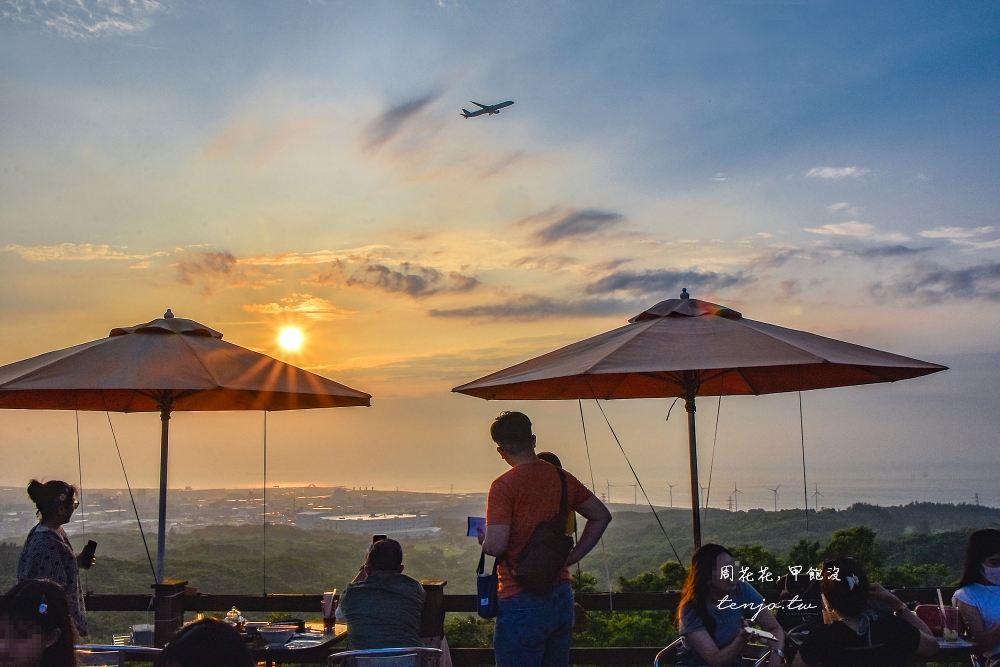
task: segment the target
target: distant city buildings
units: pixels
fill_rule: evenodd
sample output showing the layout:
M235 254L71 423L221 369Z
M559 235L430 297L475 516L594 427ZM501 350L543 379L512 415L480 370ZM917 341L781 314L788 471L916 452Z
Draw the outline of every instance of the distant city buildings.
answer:
M440 528L432 527L430 517L422 514L339 515L331 508L318 508L296 513L296 526L305 529L320 529L343 533L362 535L384 534L394 539L435 535L440 532Z

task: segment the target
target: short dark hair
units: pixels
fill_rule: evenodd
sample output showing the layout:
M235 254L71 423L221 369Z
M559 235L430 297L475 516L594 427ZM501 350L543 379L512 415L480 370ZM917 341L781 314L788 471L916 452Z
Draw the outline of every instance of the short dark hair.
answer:
M1000 552L1000 529L988 528L973 532L968 539L965 552L962 574L957 587L962 587L977 583L982 584L987 583L982 575L981 566L986 559Z
M401 546L398 541L391 539L385 539L377 541L373 544L368 554L367 561L368 566L373 570L378 571L397 571L402 564L403 558L403 554Z
M868 579L861 564L855 558L845 557L828 561L823 564L821 589L830 607L843 616L851 617L861 615L870 596Z
M246 643L237 630L225 622L212 618L204 618L186 625L171 638L154 662L155 667L253 667L256 663Z
M68 600L63 588L58 583L49 580L31 579L19 583L0 597L0 617L10 623L16 633L23 635L38 634L48 634L58 629L61 635L53 644L44 650L39 667L70 667L76 664L75 644L77 639L77 632L70 612Z
M490 434L495 443L507 452L517 453L531 448L532 428L531 421L525 414L518 412L504 411L496 418L490 428Z

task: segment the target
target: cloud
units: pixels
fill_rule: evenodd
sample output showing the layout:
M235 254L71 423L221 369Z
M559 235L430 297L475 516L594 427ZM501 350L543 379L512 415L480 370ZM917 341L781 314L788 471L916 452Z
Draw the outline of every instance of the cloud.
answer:
M431 93L424 96L403 103L387 110L374 119L367 127L365 133L365 144L368 149L376 149L386 143L399 134L407 123L429 104L439 97L440 93Z
M326 299L308 294L298 294L294 293L290 296L280 299L280 303L275 302L260 304L245 304L241 307L247 312L271 315L276 315L286 313L300 314L310 319L319 320L325 320L342 319L357 312L339 308Z
M56 261L129 260L143 260L159 256L166 256L167 252L160 252L149 254L130 254L117 250L106 244L82 244L65 243L51 246L33 246L7 245L0 249L9 252L16 252L22 259L33 262Z
M722 182L728 180L728 178L725 174L720 172L715 175L716 176L711 177L710 176L711 180Z
M623 291L638 295L672 295L679 292L682 287L692 288L703 291L713 291L750 282L752 279L742 274L730 274L708 271L667 269L638 272L623 271L615 272L588 285L585 289L588 294L604 294Z
M315 265L344 260L349 261L366 261L376 257L383 257L390 246L379 244L373 244L356 248L337 251L322 250L306 253L298 253L292 252L269 255L259 255L239 259L237 263L245 265L282 266Z
M403 262L395 269L384 264L372 263L353 268L347 263L337 260L321 270L310 275L303 280L303 284L316 285L333 285L378 290L389 293L401 293L414 298L422 298L443 292L467 292L475 289L481 285L478 278L453 271L446 273L432 267Z
M636 307L629 303L615 299L602 299L567 301L534 295L521 295L501 303L450 309L432 309L427 312L432 317L478 319L530 321L554 317L581 317L618 315L632 312Z
M827 207L829 211L833 212L848 209L851 205L847 202L840 202L834 204Z
M933 250L929 247L913 247L900 244L894 245L881 245L861 247L840 247L836 249L839 253L863 259L876 259L911 256Z
M824 235L834 235L858 237L867 237L875 235L876 229L873 225L856 221L849 221L844 223L826 224L819 228L804 228L807 232Z
M166 10L165 6L155 0L6 0L0 10L0 19L35 26L64 37L75 38L94 38L142 33L152 25L152 18L156 13Z
M814 167L805 174L806 177L839 180L848 177L859 178L869 173L869 169L860 169L856 167Z
M910 238L902 233L891 232L887 233L879 231L874 225L853 220L848 222L827 224L817 228L804 228L804 230L813 234L865 238L873 240L906 241Z
M934 304L949 300L981 300L1000 302L1000 262L989 262L966 268L952 269L932 262L923 262L912 265L909 271L887 283L877 282L870 287L873 296L882 300L897 298Z
M618 225L624 220L623 215L616 213L590 209L572 212L553 223L537 231L534 237L545 245L576 237L584 237L592 235Z
M972 240L977 237L998 232L998 228L993 226L984 226L975 228L951 227L938 227L932 230L925 230L918 233L921 237L948 240L954 244L964 246L970 249L988 249L1000 247L1000 238L986 241Z
M228 251L191 251L176 248L175 253L180 259L173 265L177 272L179 284L188 285L201 283L208 294L212 294L215 284L225 281L227 287L235 288L244 287L258 290L281 281L272 275L255 268L244 268L241 261Z
M950 227L938 227L932 230L925 230L918 233L918 235L927 238L942 238L952 240L956 240L967 239L997 231L997 228L992 226L985 226L976 228Z

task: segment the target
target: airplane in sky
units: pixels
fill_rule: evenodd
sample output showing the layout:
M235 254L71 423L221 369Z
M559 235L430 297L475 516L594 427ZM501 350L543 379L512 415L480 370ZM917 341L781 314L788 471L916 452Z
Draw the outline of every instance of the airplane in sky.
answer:
M471 112L463 108L462 116L467 119L485 114L489 115L498 114L502 108L510 106L515 103L512 101L507 101L493 105L485 105L472 101L471 103L481 108L472 112Z

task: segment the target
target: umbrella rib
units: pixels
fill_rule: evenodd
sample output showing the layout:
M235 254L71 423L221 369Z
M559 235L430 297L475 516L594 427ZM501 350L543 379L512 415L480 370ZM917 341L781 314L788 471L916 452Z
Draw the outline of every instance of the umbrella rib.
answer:
M745 374L742 368L735 368L734 370L743 380L750 389L753 395L758 396L761 394L758 390Z
M195 349L191 346L189 341L181 333L181 339L191 352L208 377L214 382L217 388L221 388L221 384L219 381L202 360Z

